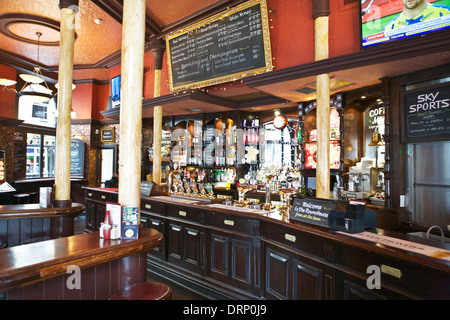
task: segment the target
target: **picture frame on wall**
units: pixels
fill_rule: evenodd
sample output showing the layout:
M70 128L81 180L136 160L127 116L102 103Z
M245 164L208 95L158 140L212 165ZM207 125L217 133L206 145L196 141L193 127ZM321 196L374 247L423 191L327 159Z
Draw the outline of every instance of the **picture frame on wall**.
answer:
M114 143L115 141L115 129L116 128L112 127L101 128L101 143Z

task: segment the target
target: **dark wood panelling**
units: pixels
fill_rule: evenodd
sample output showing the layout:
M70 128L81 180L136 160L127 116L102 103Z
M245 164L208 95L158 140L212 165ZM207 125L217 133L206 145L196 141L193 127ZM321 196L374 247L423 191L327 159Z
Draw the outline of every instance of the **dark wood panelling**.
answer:
M159 249L150 253L148 260L152 270L156 269L166 276L174 278L188 286L192 286L204 293L222 299L313 299L339 300L345 299L435 299L450 298L448 290L449 282L449 268L445 261L424 258L423 256L353 239L326 229L279 221L259 214L245 214L232 210L213 209L200 205L171 204L169 200L153 199L166 209L157 214L145 209L142 214L147 225L155 220L163 234L167 245L163 254ZM368 290L366 282L369 276L366 268L371 265L381 266L385 265L402 271L401 279L382 273L382 290ZM403 238L400 234L382 230L383 234ZM378 214L388 213L386 209Z

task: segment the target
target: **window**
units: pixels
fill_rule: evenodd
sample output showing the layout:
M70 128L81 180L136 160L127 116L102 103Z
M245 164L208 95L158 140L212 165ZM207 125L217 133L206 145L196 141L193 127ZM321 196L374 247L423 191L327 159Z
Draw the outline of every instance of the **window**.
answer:
M27 133L26 162L26 178L41 178L54 177L55 171L54 172L55 160L55 150L56 140L55 136L42 134L31 133Z

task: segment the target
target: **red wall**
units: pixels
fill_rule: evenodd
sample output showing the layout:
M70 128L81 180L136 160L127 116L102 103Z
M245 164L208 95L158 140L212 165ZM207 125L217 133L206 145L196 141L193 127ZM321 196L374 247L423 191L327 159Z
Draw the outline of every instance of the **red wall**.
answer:
M2 90L3 88L2 86L0 89L0 117L11 118L15 118L15 95L12 93L8 93ZM16 80L16 69L6 66L0 64L0 77L5 78L11 80ZM16 84L12 86L8 86L7 88L16 88Z
M72 108L76 113L75 119L90 119L92 115L92 112L94 92L93 88L94 84L92 83L87 83L85 84L77 84L76 89L73 90L72 95Z

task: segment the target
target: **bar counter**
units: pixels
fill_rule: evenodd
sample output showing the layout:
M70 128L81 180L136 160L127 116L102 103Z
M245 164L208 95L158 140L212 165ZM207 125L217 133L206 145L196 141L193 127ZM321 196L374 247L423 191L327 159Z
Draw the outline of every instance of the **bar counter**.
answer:
M141 220L144 225L159 230L164 236L164 240L149 253L149 269L179 282L212 298L241 299L450 299L450 245L377 228L357 234L349 234L284 218L277 212L267 212L245 208L228 206L218 203L208 203L197 200L163 196L143 197L141 199ZM95 215L106 201L116 201L117 193L114 189L88 188L86 190L86 213ZM381 286L376 289L368 283L377 277Z
M162 240L162 235L157 231L146 228L141 228L138 240L105 240L100 238L98 232L78 235L8 248L0 250L0 299L24 299L106 299L113 292L129 285L147 280L146 263L147 251L155 247ZM73 272L68 271L74 266L80 268L80 288L70 288L67 284L71 281L67 280Z
M10 205L0 205L0 248L10 247L33 242L74 235L74 220L76 216L83 213L85 206L78 203L72 203L70 207L48 207L50 208L42 207L37 203L32 204Z

